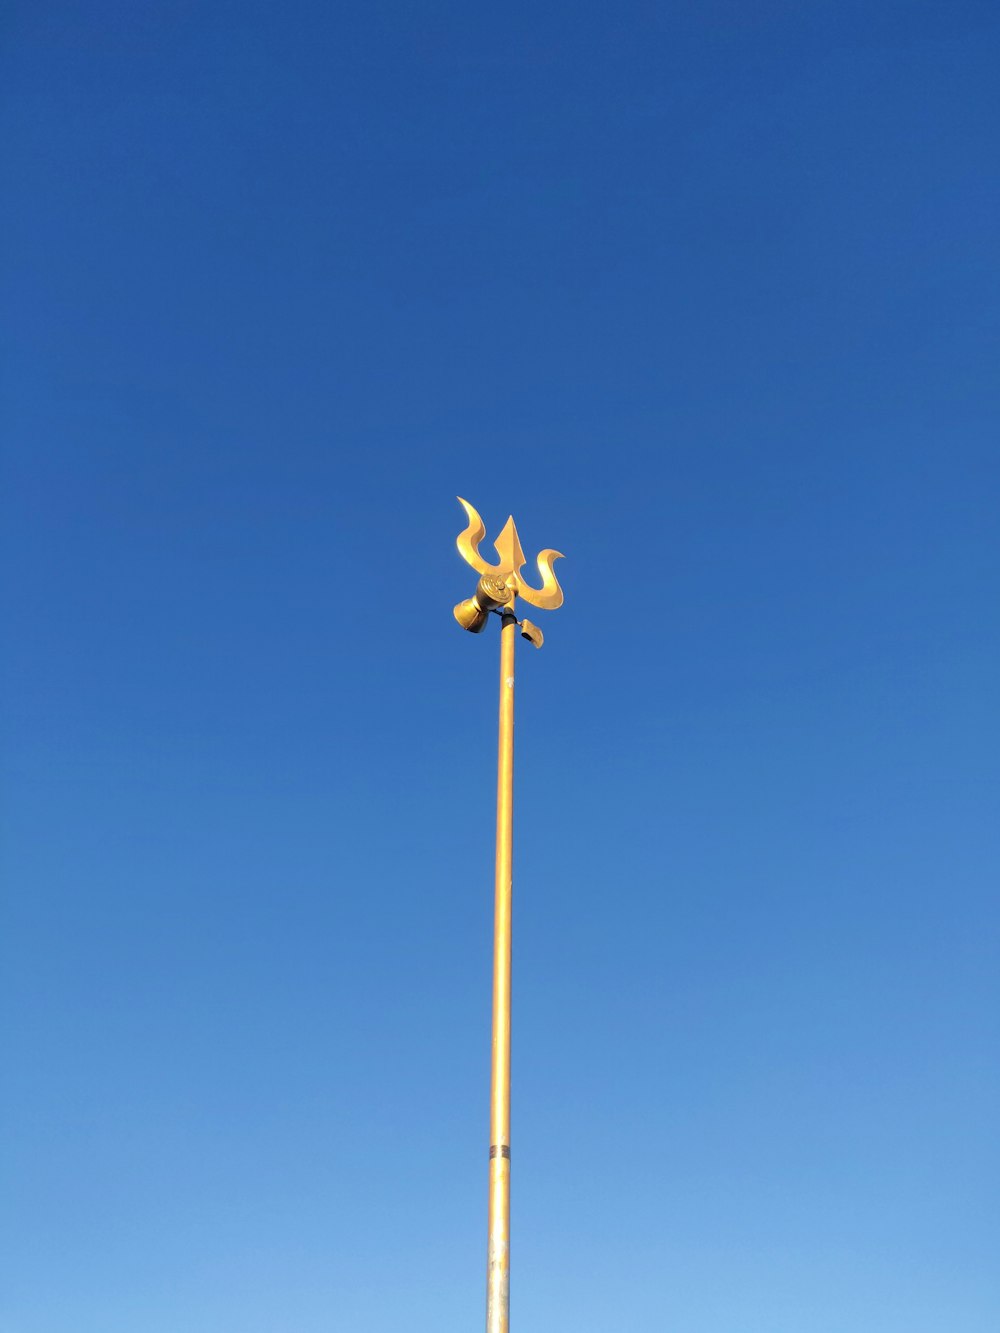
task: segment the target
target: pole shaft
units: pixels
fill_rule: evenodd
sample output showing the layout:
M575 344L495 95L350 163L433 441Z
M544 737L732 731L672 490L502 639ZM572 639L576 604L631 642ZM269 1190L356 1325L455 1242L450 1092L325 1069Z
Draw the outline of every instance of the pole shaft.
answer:
M487 1333L509 1333L510 1158L511 940L513 774L514 658L517 623L513 613L503 614L501 638L496 847L493 984L487 1288Z

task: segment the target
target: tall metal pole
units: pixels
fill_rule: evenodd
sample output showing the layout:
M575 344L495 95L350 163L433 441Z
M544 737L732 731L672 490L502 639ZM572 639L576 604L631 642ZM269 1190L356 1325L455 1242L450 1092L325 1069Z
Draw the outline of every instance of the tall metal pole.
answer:
M487 1286L487 1333L509 1333L510 1169L511 942L513 787L514 668L517 621L513 612L503 612L501 636L494 923L492 1017Z
M564 598L551 566L561 553L551 549L542 550L537 559L542 588L534 588L520 576L525 560L513 519L509 518L494 546L500 558L498 565L489 564L478 551L486 530L478 513L467 501L460 500L470 521L456 541L461 555L481 575L475 595L454 607L455 618L464 629L477 634L483 631L493 611L501 617L499 722L494 918L487 1281L487 1333L509 1333L510 1217L511 936L515 637L518 631L539 649L544 641L541 631L528 620L519 621L513 609L517 596L542 609L557 609Z

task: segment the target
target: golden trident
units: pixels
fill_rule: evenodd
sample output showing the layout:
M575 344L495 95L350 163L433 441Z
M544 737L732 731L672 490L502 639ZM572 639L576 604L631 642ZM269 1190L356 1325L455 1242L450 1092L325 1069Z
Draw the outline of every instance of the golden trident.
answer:
M454 607L454 615L463 629L480 634L493 612L501 616L500 683L494 928L487 1281L487 1333L509 1333L511 964L512 827L513 795L514 658L516 627L537 649L543 645L543 634L529 620L518 620L513 607L517 596L540 609L557 609L564 598L552 567L560 552L547 548L537 556L542 588L532 588L520 575L526 560L511 516L494 544L500 560L492 566L478 552L487 531L478 513L466 500L459 498L470 523L457 537L458 552L480 576L475 595Z

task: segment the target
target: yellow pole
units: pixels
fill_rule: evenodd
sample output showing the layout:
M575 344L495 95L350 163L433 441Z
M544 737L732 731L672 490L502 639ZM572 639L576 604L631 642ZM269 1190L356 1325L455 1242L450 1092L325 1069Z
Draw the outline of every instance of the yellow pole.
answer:
M500 563L489 564L478 549L487 532L479 514L469 502L459 499L469 523L456 540L462 558L480 575L475 595L454 607L455 618L463 629L478 634L484 630L494 610L501 615L500 683L494 937L487 1285L487 1333L509 1333L510 1156L511 951L514 677L515 641L519 624L513 608L517 596L535 607L551 611L562 605L563 595L552 566L562 554L548 547L536 557L542 587L533 587L521 574L526 559L511 516L494 544ZM520 622L521 634L539 649L544 638L539 628L526 619Z
M489 1192L488 1218L487 1333L509 1333L510 1161L511 955L514 674L514 658L517 621L512 611L502 613L500 680L495 889Z

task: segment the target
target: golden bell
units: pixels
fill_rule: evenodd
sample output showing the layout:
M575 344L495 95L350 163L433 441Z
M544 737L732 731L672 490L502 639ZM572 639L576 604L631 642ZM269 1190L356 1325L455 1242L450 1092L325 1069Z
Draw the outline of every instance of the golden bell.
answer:
M461 602L454 607L454 617L463 629L473 633L481 633L486 625L490 614L489 610L481 607L474 596Z

